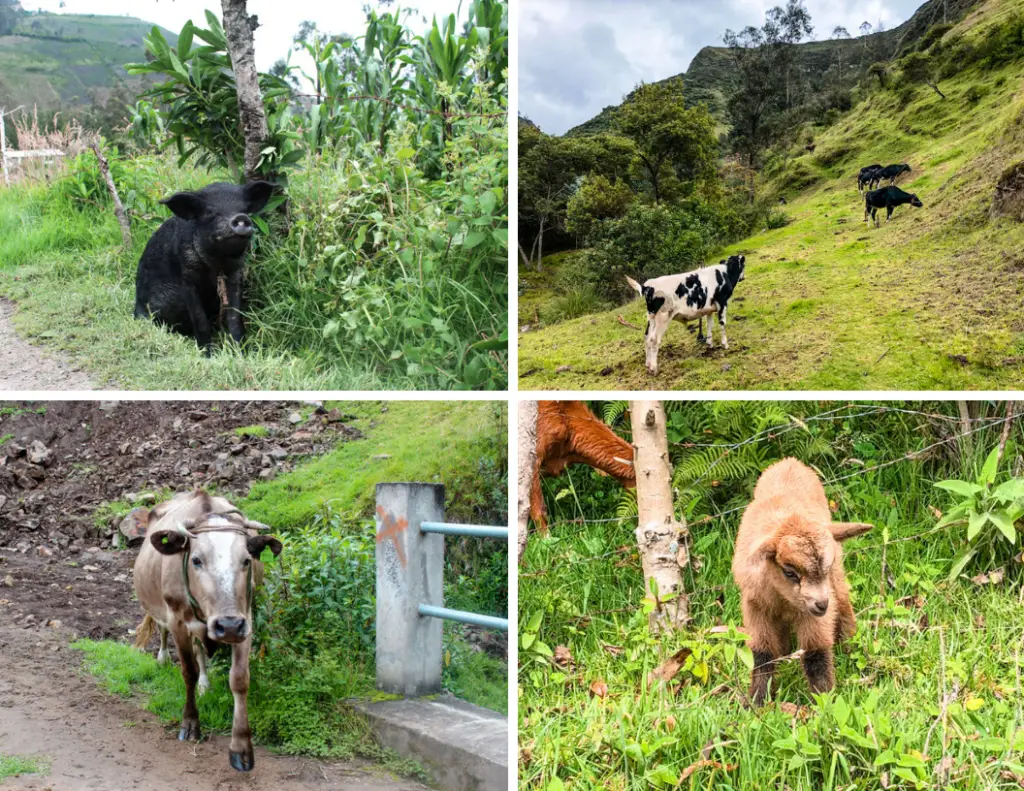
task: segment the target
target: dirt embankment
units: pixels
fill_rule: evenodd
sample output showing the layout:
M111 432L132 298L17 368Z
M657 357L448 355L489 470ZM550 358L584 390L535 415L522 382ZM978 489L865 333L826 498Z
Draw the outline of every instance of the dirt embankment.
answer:
M88 376L53 354L49 354L38 347L27 342L18 336L11 322L11 318L16 310L14 303L0 298L0 391L23 391L58 390L62 391L93 390L94 386Z
M0 403L0 754L45 756L51 764L47 775L0 779L0 789L40 789L67 791L131 789L200 789L406 791L423 788L416 782L394 779L367 762L327 763L279 756L257 749L257 767L251 774L236 773L227 762L227 738L216 736L197 745L180 743L134 701L121 701L101 691L80 669L81 656L67 645L77 637L124 638L142 617L131 595L131 572L135 551L118 551L112 544L118 515L100 506L115 499L149 503L162 491L214 485L229 497L244 496L252 482L275 476L340 441L360 437L340 413L319 411L303 421L296 403L96 402ZM261 426L249 436L238 436L235 428Z

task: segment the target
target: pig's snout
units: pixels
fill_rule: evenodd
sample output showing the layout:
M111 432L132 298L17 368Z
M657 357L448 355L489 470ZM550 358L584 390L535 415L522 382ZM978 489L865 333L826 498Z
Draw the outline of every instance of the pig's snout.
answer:
M248 215L244 214L238 214L233 217L230 222L231 229L236 236L248 237L253 234L253 225Z

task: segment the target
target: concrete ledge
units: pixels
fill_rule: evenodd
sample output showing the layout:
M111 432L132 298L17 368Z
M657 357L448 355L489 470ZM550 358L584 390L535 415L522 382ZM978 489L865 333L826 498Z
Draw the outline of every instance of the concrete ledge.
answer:
M403 756L417 760L428 770L437 784L448 791L497 791L508 788L508 721L506 717L447 695L432 697L355 703L355 707L366 716L379 741Z

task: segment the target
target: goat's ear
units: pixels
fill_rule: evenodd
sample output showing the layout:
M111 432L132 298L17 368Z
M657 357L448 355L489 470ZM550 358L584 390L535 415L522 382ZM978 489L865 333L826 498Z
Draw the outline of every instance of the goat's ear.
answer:
M639 283L628 276L625 277L629 284L637 293L642 295L642 288Z
M775 562L777 549L777 539L774 533L761 539L754 547L749 558L754 563L759 563L764 561Z
M874 525L863 523L832 523L830 527L834 539L839 542L864 534L872 529Z

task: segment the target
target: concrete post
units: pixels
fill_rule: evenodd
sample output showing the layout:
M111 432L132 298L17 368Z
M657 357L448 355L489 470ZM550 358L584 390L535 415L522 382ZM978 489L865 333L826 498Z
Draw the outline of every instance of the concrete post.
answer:
M438 693L441 688L442 651L442 621L436 618L420 616L417 611L419 603L443 607L443 580L444 536L440 534L423 534L419 525L425 521L444 522L444 486L437 484L409 483L381 483L376 486L376 585L377 607L376 638L376 687L380 691L412 697Z

